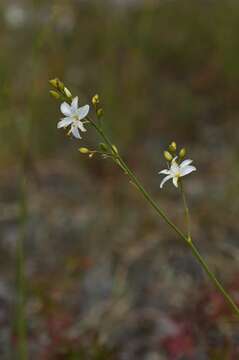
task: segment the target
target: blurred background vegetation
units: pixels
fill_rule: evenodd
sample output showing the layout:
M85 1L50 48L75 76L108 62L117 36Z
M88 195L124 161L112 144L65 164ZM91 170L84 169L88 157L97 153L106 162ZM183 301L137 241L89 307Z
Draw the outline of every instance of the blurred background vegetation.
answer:
M128 182L109 161L83 159L78 151L79 143L65 136L64 132L55 130L60 115L58 105L49 95L48 79L58 76L85 104L96 93L100 94L105 109L105 127L125 157L161 204L180 225L183 220L180 199L171 185L166 186L163 192L159 190L160 179L156 172L165 166L161 151L173 140L186 147L199 171L187 179L195 240L213 269L239 303L238 276L239 146L238 107L239 55L239 2L232 0L169 1L31 0L2 0L0 4L0 182L1 226L0 323L1 327L0 344L1 359L13 358L9 350L16 342L13 311L16 297L15 276L16 245L21 229L21 180L26 179L27 214L24 240L27 296L26 307L30 359L237 359L239 354L238 323L232 319L222 299L214 290L184 246L178 240L144 203ZM90 130L81 142L82 146L96 144L97 138Z

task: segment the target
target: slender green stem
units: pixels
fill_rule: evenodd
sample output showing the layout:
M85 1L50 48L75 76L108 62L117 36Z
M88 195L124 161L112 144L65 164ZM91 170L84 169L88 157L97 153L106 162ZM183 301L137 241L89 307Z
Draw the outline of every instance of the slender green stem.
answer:
M190 215L189 208L187 204L186 196L185 194L184 187L182 179L179 179L179 184L182 197L186 220L187 230L188 241L191 241L191 230Z
M179 184L182 196L185 213L186 221L187 225L187 229L188 243L193 254L195 256L206 272L207 274L213 282L223 295L234 311L238 314L238 308L227 292L225 291L223 287L217 279L215 275L211 272L207 264L192 241L191 233L190 214L189 208L187 204L186 196L182 179L179 179Z
M187 239L183 233L169 218L165 213L158 205L144 188L141 184L140 182L124 161L119 154L118 155L117 153L116 158L119 162L121 166L124 170L126 174L130 177L131 181L133 182L144 197L156 211L170 226L182 239L187 241ZM104 132L101 128L99 128L97 124L90 119L89 120L92 125L96 128L97 132L101 135L103 139L107 144L114 153L115 151L113 145Z
M191 241L192 242L187 242L193 254L201 265L209 277L217 288L221 293L235 314L239 317L239 309L238 307L231 297L227 292L219 281L213 273L209 268L206 262L199 252L197 248L193 242Z
M146 191L141 183L136 176L130 169L118 153L114 155L116 162L120 164L120 166L129 177L132 182L141 193L146 200L154 209L164 220L179 236L190 248L193 255L197 260L211 280L227 302L230 307L235 314L239 317L239 308L210 269L198 250L191 240L190 227L189 230L189 235L185 235L169 218L166 214L158 205L153 199L150 194ZM115 150L113 145L107 136L104 132L102 128L89 118L88 119L92 125L110 148L114 154ZM189 213L187 205L185 195L184 197L185 211L187 208L187 220L189 225Z

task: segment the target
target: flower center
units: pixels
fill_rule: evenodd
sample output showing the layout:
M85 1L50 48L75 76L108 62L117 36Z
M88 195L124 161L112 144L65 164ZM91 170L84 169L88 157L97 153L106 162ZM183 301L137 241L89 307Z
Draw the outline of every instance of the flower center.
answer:
M72 127L75 128L77 128L77 124L78 126L77 122L78 121L74 119L73 124L72 122Z

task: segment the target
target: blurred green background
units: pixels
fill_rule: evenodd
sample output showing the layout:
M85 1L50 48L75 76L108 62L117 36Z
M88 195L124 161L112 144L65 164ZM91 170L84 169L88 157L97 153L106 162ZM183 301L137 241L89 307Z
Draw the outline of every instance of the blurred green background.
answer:
M158 1L22 0L15 1L1 0L0 7L0 181L1 226L0 323L2 330L0 337L1 359L12 359L10 349L16 342L14 328L16 244L21 232L21 180L26 179L27 218L24 239L27 302L26 308L30 359L144 359L148 360L175 359L237 359L239 354L238 324L185 247L144 202L125 177L110 162L82 157L77 150L79 146L95 146L98 140L93 131L88 131L80 143L55 128L60 116L58 103L50 97L48 80L57 76L86 104L96 92L100 94L105 112L105 128L124 156L160 204L182 228L183 221L182 204L178 193L169 183L160 191L158 171L165 167L162 152L172 140L188 149L188 156L193 158L198 171L185 180L192 216L194 238L210 265L239 303L238 260L239 162L238 91L239 71L239 2L231 0Z

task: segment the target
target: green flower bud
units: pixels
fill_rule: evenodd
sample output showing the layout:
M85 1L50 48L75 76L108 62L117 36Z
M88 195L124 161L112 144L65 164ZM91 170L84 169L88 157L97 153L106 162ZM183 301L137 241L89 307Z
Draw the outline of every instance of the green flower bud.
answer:
M100 103L100 99L98 94L97 94L93 96L92 99L92 104L95 106L99 104Z
M88 154L90 152L88 148L84 147L80 147L82 148L79 148L79 151L83 154Z
M112 145L112 148L115 154L118 154L118 150L116 146L114 145Z
M172 161L173 157L168 151L164 151L164 153L163 153L166 160L168 161Z
M186 149L184 148L182 148L179 153L179 156L180 158L184 158L186 154Z
M51 96L52 96L56 99L60 99L61 95L57 92L52 90L50 92Z
M176 142L172 142L169 146L169 151L174 152L176 151L177 147L177 146Z
M103 116L104 112L102 108L101 108L97 110L96 114L98 118L101 118Z
M58 89L58 86L59 80L57 78L49 80L50 85L51 85L57 89Z
M100 149L104 152L108 151L108 146L104 143L100 143L99 145Z
M64 92L64 87L65 89L64 83L59 80L58 81L58 88L59 90Z
M64 92L67 97L70 98L72 97L72 95L69 89L65 87L64 88Z

